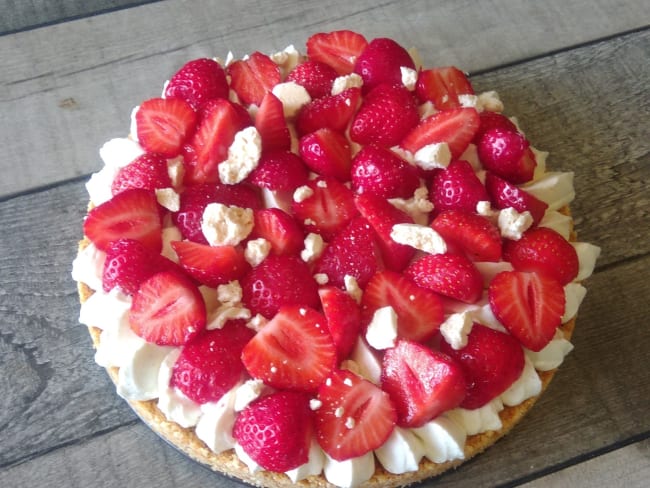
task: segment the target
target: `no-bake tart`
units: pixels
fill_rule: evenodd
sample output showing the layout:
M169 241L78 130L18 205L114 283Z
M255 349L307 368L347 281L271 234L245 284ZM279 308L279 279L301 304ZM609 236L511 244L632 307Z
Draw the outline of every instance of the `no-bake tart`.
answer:
M476 94L467 75L455 67L421 67L417 54L386 38L368 40L360 33L344 30L311 35L302 53L292 46L278 52L191 60L170 77L162 91L133 109L128 137L109 140L99 151L105 166L87 182L90 204L73 272L81 298L80 322L88 326L96 349L95 362L107 369L118 391L149 426L188 455L220 472L259 486L399 486L435 476L481 452L509 431L532 406L570 350L576 313L587 289L580 283L592 273L600 248L577 241L568 207L574 196L572 173L548 170L545 153L533 147L494 91Z

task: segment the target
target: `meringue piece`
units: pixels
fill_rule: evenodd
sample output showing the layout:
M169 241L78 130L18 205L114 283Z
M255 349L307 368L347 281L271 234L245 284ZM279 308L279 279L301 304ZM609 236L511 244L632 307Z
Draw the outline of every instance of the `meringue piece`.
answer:
M205 208L202 216L201 227L203 233L209 244L213 246L236 245L248 236L252 230L254 223L252 210L234 206L229 206L219 203L210 203Z
M390 236L393 241L399 244L406 245L430 254L441 254L447 252L447 246L443 238L432 228L428 226L415 224L402 223L393 225Z
M397 338L397 315L394 309L390 306L386 306L378 309L374 312L373 317L367 328L366 337L368 344L378 350L388 349L395 346L395 341Z
M311 97L306 89L302 86L292 81L277 84L272 88L272 92L282 103L284 116L289 119L294 118L303 106L311 102Z
M473 318L469 312L453 313L440 325L440 332L447 343L455 350L459 350L463 348L467 345L468 337L472 329L473 323Z

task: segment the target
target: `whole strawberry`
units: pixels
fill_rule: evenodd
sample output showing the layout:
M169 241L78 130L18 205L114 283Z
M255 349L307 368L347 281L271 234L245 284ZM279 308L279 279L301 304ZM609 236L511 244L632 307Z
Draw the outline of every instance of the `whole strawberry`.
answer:
M487 201L489 198L486 189L476 175L472 167L467 161L461 160L456 160L451 162L447 168L443 170L436 170L431 182L430 194L430 198L434 205L434 209L438 212L446 210L460 210L472 213L476 212L476 206L479 201Z
M224 70L217 62L211 59L204 58L200 58L187 63L177 72L172 77L166 87L164 92L166 98L179 98L184 100L197 110L201 108L208 100L216 98L228 98L228 93L229 89Z
M364 82L363 89L366 93L375 87L383 83L394 85L401 85L402 81L401 67L415 69L414 63L408 52L394 40L387 38L376 38L371 41L362 52L357 59L354 67L354 71L361 76Z
M514 184L521 184L529 181L533 178L536 162L527 140L521 133L501 128L493 128L486 131L480 139L477 147L480 160L486 169Z
M312 60L309 60L297 65L287 76L286 81L292 81L304 87L310 95L312 99L319 98L330 95L333 83L338 75L336 70L324 63Z
M353 189L358 193L364 193L368 192L384 198L410 198L418 187L420 183L417 169L386 148L372 144L363 147L355 156L352 162L351 174Z

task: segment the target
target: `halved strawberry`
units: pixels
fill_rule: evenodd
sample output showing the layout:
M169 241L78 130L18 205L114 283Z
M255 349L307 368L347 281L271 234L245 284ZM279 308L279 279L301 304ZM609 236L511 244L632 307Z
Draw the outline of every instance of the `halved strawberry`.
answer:
M525 211L530 211L534 224L538 224L545 214L548 204L540 200L524 190L515 185L510 183L503 179L488 171L486 175L485 186L492 202L496 208L503 209L511 207L521 213Z
M488 296L491 309L495 316L508 330L515 337L527 348L534 351L538 351L548 344L553 337L557 328L561 325L561 320L565 306L565 295L563 287L557 280L534 273L517 271L507 271L497 274L488 287Z
M397 315L398 337L414 341L422 342L431 338L438 329L444 318L442 302L439 296L435 293L419 286L401 274L386 270L377 273L371 278L366 287L362 299L362 322L365 326L371 321L376 310L386 306L391 306Z
M167 188L172 186L168 171L167 160L163 156L153 153L145 153L137 158L126 166L121 168L114 179L111 186L111 192L114 195L128 189L139 188L153 191L154 189Z
M484 133L477 145L478 155L485 168L513 184L521 184L529 181L533 178L536 162L528 141L521 133L501 128L492 128Z
M335 369L322 384L318 391L318 399L323 404L315 411L315 423L317 440L325 452L334 459L340 461L364 455L382 445L393 431L396 421L396 411L388 395L377 386L349 371Z
M518 241L505 241L504 256L516 270L534 272L554 279L565 285L576 279L579 269L579 262L576 250L563 236L553 229L542 227L527 230Z
M220 285L239 279L251 268L245 258L243 250L239 247L230 245L220 246L211 246L189 241L175 241L170 243L178 257L180 264L187 274L202 284L215 288Z
M289 150L291 146L291 136L284 115L282 102L271 92L267 92L264 96L255 117L255 126L259 133L262 141L262 148L264 152L279 150Z
M303 161L295 154L287 150L272 150L274 151L263 152L257 166L250 174L248 180L253 184L259 187L277 191L293 192L298 187L307 183L308 177L308 170Z
M418 169L402 159L389 149L372 144L363 147L355 156L352 162L351 175L353 189L358 193L364 193L369 192L384 198L410 198L419 186L420 182Z
M465 73L453 66L439 67L431 69L421 70L418 75L418 79L416 85L416 93L418 97L422 102L431 101L437 110L444 110L461 107L457 96L464 94L474 94L473 88Z
M439 211L452 209L461 210L474 213L478 202L490 200L489 199L486 189L476 175L472 167L467 161L461 160L456 160L451 162L447 168L443 170L435 170L431 180L430 191L430 199L434 204L434 210Z
M302 107L296 119L295 123L298 134L302 136L310 133L322 128L329 128L336 131L343 132L356 111L361 94L361 89L353 87L345 90L337 95L325 96L314 100Z
M301 228L295 220L290 215L278 208L270 208L254 211L254 222L253 237L261 237L270 242L273 253L281 255L286 254L299 254L303 246L304 238L304 234Z
M142 102L136 114L137 136L140 143L147 152L158 153L168 158L174 157L180 154L182 146L194 132L197 121L197 116L192 106L183 100L171 98L169 99L155 98Z
M409 53L403 47L393 40L388 38L375 38L368 44L358 57L354 66L354 72L360 75L363 80L363 91L366 93L379 84L386 83L393 85L402 85L402 80L401 67L415 69L415 65Z
M206 328L206 307L199 289L187 278L175 272L163 271L153 275L142 283L134 295L129 315L129 323L133 331L148 342L160 345L179 346L187 344Z
M518 130L515 124L507 117L501 113L488 111L484 111L479 114L480 120L480 125L478 130L475 135L473 142L477 145L481 138L489 129L497 128L517 132Z
M462 368L455 360L440 352L418 343L400 339L394 347L387 350L383 357L382 364L381 385L383 390L387 392L396 408L398 416L398 425L405 427L419 427L446 411L458 407L465 397L467 386Z
M162 247L160 208L153 193L143 189L131 189L123 191L104 203L90 210L84 222L84 233L100 250L107 250L111 243L123 238L138 240L148 248L158 253Z
M499 229L485 217L477 214L458 210L446 210L438 215L432 222L430 226L446 240L461 247L473 261L483 261L496 262L500 261L502 252L502 243Z
M475 322L468 337L467 345L461 349L455 350L446 341L441 341L440 348L443 353L448 355L459 363L465 375L467 386L467 393L460 406L466 409L475 409L483 406L501 394L513 384L520 376L524 366L524 355L521 346L515 338L502 332L492 329Z
M215 60L206 58L200 58L188 62L178 71L173 75L165 88L165 98L178 98L184 100L197 110L201 108L208 100L216 98L228 98L228 93L229 89L224 70Z
M423 147L431 144L444 142L448 144L453 159L458 158L465 150L473 138L480 125L480 119L477 111L473 108L458 108L441 111L422 120L401 142L401 146L414 154Z
M235 61L228 66L227 71L231 78L231 88L235 91L242 102L247 105L254 104L260 106L266 93L271 91L273 87L281 81L281 76L279 68L267 55L256 51L249 55L248 59Z
M313 60L308 60L297 65L286 77L286 81L292 81L304 87L307 91L312 99L320 98L325 96L330 95L333 83L338 74L334 69L325 63Z
M306 135L301 138L299 144L299 153L306 165L313 171L325 177L330 176L344 182L350 180L351 152L350 145L347 139L340 133L328 128L323 128Z
M335 366L336 362L336 347L327 329L325 317L310 307L299 305L283 306L262 328L244 348L242 354L242 360L250 375L275 388L310 392L316 390Z
M366 40L362 35L349 30L340 30L327 33L318 33L313 35L308 39L306 44L308 57L312 60L323 62L333 68L340 75L348 74L352 72L355 62L358 57L368 44Z
M348 357L352 351L358 339L361 326L361 312L358 304L350 294L340 289L333 286L325 286L318 289L323 313L327 320L328 329L331 335L337 350L338 361L340 362Z

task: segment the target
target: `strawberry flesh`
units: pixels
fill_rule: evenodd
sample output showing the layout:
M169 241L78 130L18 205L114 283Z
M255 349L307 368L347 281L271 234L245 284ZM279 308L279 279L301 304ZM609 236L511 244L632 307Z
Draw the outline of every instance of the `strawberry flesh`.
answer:
M308 57L312 60L322 62L331 67L340 75L343 75L351 73L357 58L366 47L368 43L362 35L349 30L340 30L327 33L318 33L311 36L307 41L306 45Z
M165 88L165 98L177 98L182 99L189 103L192 107L198 110L209 100L216 98L228 98L228 93L229 89L224 70L215 60L206 58L201 58L187 62L179 71L174 74Z
M211 246L189 241L175 241L170 244L178 256L180 264L187 274L200 283L215 288L219 286L241 278L251 268L244 256L244 252L240 247L228 245L220 246Z
M136 121L138 141L146 151L160 154L168 158L178 156L184 143L191 137L195 129L197 121L197 116L192 106L182 99L169 99L155 98L143 102L136 113Z

